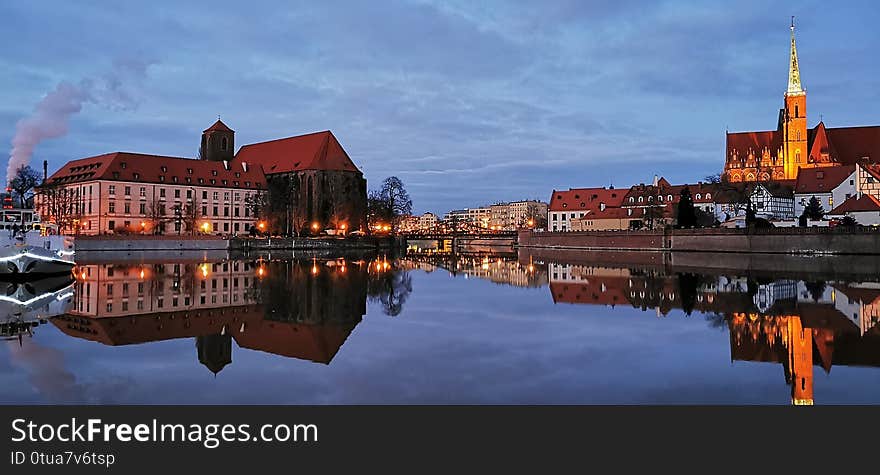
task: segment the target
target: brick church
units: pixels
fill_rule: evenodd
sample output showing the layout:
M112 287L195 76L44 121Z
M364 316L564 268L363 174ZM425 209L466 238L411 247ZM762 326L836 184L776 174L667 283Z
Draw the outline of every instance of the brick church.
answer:
M791 28L790 57L787 89L784 95L784 107L779 111L777 129L768 131L726 133L726 158L724 172L727 179L732 182L781 181L796 180L799 169L845 165L850 166L860 162L880 163L880 126L829 128L821 121L811 129L807 127L807 92L802 86L795 40L795 27L792 21Z

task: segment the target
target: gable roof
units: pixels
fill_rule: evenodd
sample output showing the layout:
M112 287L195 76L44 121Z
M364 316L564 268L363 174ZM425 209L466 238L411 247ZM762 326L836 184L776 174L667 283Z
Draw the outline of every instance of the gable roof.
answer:
M850 212L880 211L880 202L872 196L868 194L862 194L860 197L852 196L833 209L829 214L836 215L841 215Z
M853 127L831 128L826 129L827 136L838 154L835 158L838 162L848 165L853 165L859 160L864 157L869 157L869 161L873 163L880 163L880 126L865 126L863 127Z
M47 184L64 184L97 180L110 180L175 185L217 186L232 188L259 189L264 187L265 177L260 167L236 165L226 169L223 162L125 152L115 152L106 154L70 161L48 178Z
M783 141L782 133L778 131L757 131L753 132L745 132L727 133L726 137L727 143L727 157L729 158L734 150L737 152L739 157L745 159L750 149L759 159L761 153L765 148L769 149L771 156L775 156L782 145Z
M235 132L231 129L219 119L211 126L202 132L218 131L229 132Z
M837 166L810 168L799 168L795 188L795 193L829 193L835 188L842 184L854 171L855 167L851 165L845 165L841 166Z
M582 188L570 189L566 191L560 191L554 190L550 198L549 207L549 211L599 211L603 202L606 207L619 207L622 203L628 189L602 188Z
M285 173L304 170L326 170L360 172L330 130L241 146L235 157L235 161L241 161L262 166L265 174Z

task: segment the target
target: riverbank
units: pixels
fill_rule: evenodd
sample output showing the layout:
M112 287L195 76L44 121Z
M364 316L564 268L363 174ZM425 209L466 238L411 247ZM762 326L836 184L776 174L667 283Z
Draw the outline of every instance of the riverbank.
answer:
M406 248L404 239L390 237L326 238L257 238L241 237L225 238L217 236L168 236L134 235L118 236L77 236L74 240L74 248L77 253L86 252L105 252L123 255L147 251L181 252L222 251L240 251L244 252L268 250L325 250L329 251L340 250L389 250Z
M283 238L274 237L270 238L234 238L229 241L229 250L245 252L268 250L309 250L313 251L328 250L386 250L405 249L406 243L404 239L392 237L374 237L320 238Z
M518 234L518 248L534 248L621 251L665 251L688 252L780 254L826 255L880 255L880 228L795 228L739 229L709 228L703 229L640 231L543 232L523 231Z

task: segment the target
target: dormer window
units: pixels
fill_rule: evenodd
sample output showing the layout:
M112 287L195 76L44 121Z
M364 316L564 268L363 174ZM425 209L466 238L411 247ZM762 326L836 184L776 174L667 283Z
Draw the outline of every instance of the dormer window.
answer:
M635 198L634 197L630 197L629 200L630 203L634 203L635 202Z
M250 187L251 186L251 182L250 181L246 181L245 184L246 187Z
M193 174L193 169L191 168L187 168L187 173L189 174Z
M185 182L187 183L191 183L191 177L185 177Z
M668 196L667 194L667 201L673 201L673 197L670 193Z
M166 181L165 180L165 176L164 175L160 175L159 177L159 181L162 182Z
M210 183L211 185L215 185L216 184L216 180L214 179L210 179Z
M121 162L120 165L121 168L124 169L125 169L127 165L126 162Z
M226 186L227 184L228 186L228 181L224 179L224 180L221 181L222 185Z
M140 177L139 173L135 172L134 174L133 172L133 176L134 180L139 180L140 178Z
M213 176L217 176L218 174L217 170L212 170L212 174Z
M236 178L240 178L240 172L235 172L235 176Z
M167 172L167 167L165 166L161 166L161 170L163 173Z
M198 182L199 184L203 184L204 183L204 179L202 178L198 178Z
M641 203L644 201L644 198L641 196L638 197L638 202Z
M177 176L173 176L172 179L173 182L176 183L178 182L178 178Z
M699 193L698 192L695 196L696 199L698 200L702 199L702 195Z

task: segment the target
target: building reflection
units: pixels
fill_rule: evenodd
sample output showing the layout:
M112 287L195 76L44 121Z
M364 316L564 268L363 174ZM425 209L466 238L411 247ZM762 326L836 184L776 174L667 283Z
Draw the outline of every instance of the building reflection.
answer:
M537 266L530 262L521 263L515 253L493 252L485 252L454 253L448 252L409 252L401 264L408 269L429 272L444 270L453 276L462 276L466 278L476 278L488 280L495 283L523 287L539 288L548 285L546 266Z
M574 264L549 259L540 261L546 267L552 299L556 303L615 306L623 305L651 312L662 318L674 310L680 310L689 315L695 312L704 313L712 325L728 328L731 360L782 364L786 382L791 388L792 404L813 404L813 368L818 365L828 374L834 365L880 367L880 282L808 281L797 279L760 279L748 276L747 270L740 275L679 272L673 267L648 263L629 267L590 264L585 262Z
M75 292L70 312L51 321L65 334L114 346L187 338L194 339L198 360L215 374L233 362L233 342L240 348L329 364L365 313L370 281L390 280L396 273L391 265L382 268L380 260L319 258L198 262L83 265L76 268ZM370 268L380 261L380 269Z
M24 336L32 336L34 328L46 323L51 318L65 313L71 306L73 298L74 279L67 273L56 276L50 276L34 281L12 282L0 282L0 339L7 340L18 340L20 344Z

